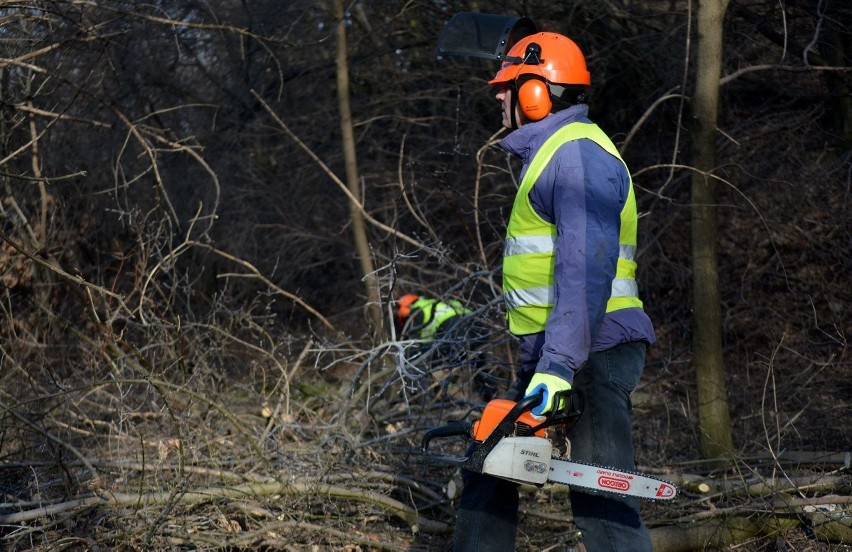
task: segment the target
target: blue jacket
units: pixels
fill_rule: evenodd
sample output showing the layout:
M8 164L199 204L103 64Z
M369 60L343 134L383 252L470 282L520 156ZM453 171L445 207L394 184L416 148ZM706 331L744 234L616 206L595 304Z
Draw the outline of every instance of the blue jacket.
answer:
M619 244L619 215L629 178L623 163L607 153L591 140L581 139L561 146L528 194L532 205L543 219L557 226L554 286L555 303L544 332L520 337L520 375L528 379L532 370L552 374L572 382L575 373L584 367L590 353L605 350L622 343L634 341L655 342L654 327L645 312L637 307L604 313L610 295L615 259L603 259L587 252L601 251L601 244ZM500 147L523 160L521 179L539 148L557 129L572 122L589 122L587 105L576 105L515 130L500 142Z

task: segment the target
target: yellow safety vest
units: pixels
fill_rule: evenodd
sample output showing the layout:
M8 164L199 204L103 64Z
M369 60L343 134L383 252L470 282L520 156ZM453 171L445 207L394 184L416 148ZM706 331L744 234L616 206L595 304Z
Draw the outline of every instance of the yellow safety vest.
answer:
M432 339L442 324L451 318L458 315L472 312L472 310L467 308L458 300L450 300L446 302L439 301L436 299L420 298L410 306L412 310L418 309L422 311L424 324L419 333L421 339Z
M509 220L504 248L503 273L503 286L510 332L516 335L524 335L544 331L553 303L556 227L540 217L530 203L529 192L558 148L568 142L585 138L593 141L618 160L624 162L609 137L595 124L575 122L564 126L548 138L533 158L518 190ZM612 282L611 295L607 303L606 312L629 308L642 307L635 278L636 266L635 258L637 239L637 214L635 197L631 178L627 200L620 214L619 254L615 278Z

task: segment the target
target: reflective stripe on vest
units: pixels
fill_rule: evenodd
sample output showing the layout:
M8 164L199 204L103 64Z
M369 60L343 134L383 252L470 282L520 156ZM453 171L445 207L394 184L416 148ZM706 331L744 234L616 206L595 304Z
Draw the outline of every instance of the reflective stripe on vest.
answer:
M572 123L560 129L544 143L531 162L517 192L507 228L507 236L504 244L503 285L510 331L518 336L543 331L553 306L556 227L541 218L530 203L529 192L557 150L567 142L585 138L594 141L608 153L623 163L622 159L612 142L597 125L585 123ZM607 303L606 312L627 308L641 308L635 276L636 268L635 264L637 220L635 197L631 179L629 183L628 196L620 214L619 253L615 277L611 286L611 296Z
M472 312L472 310L467 308L458 300L451 300L444 302L433 299L421 298L411 305L412 310L417 309L421 310L423 314L423 320L425 325L420 329L419 335L421 339L432 339L435 335L442 324L451 318L458 315Z

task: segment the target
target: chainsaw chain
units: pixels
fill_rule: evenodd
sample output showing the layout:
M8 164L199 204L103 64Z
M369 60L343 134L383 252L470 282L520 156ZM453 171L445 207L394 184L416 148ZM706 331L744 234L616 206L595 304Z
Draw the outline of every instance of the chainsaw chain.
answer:
M655 475L650 475L646 473L608 466L591 462L583 461L571 458L556 457L552 457L552 460L557 460L565 462L569 462L599 469L610 470L641 477L649 478L672 486L676 488L673 482ZM593 489L586 487L581 487L584 492L595 493L602 493L621 497L628 496L632 498L638 498L642 500L654 502L662 502L658 499L649 497L638 497L615 492L604 489ZM568 483L557 481L551 481L552 484L564 485L570 487Z

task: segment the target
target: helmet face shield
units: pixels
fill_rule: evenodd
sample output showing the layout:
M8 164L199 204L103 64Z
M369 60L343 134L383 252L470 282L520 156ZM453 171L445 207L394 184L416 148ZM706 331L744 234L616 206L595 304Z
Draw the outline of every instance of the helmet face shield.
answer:
M438 41L437 54L438 59L449 57L477 57L504 61L507 53L517 41L536 32L536 26L530 19L523 17L516 17L470 12L460 12L453 16L441 31Z
M516 112L531 121L541 120L550 113L572 104L586 102L583 94L563 98L563 94L570 88L572 96L578 88L588 88L591 80L584 56L578 45L566 36L550 32L537 32L536 26L530 19L472 12L462 12L453 16L440 32L437 50L438 59L455 56L484 58L501 61L501 67L488 83L509 91L508 97L511 103L511 109L504 108L504 125L514 129L519 127L522 122Z

